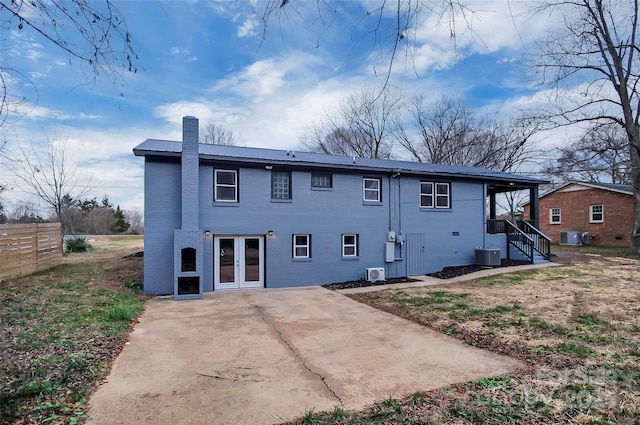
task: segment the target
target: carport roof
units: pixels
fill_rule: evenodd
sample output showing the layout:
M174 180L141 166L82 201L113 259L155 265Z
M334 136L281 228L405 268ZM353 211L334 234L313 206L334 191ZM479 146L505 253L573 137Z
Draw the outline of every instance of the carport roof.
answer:
M405 174L476 180L480 180L491 183L490 190L498 192L514 190L533 187L548 182L539 179L477 167L470 167L428 163L331 155L299 151L293 151L207 144L199 144L199 155L201 159L251 165L300 167L376 173ZM182 142L153 139L147 139L133 149L135 156L149 156L180 157L182 149Z

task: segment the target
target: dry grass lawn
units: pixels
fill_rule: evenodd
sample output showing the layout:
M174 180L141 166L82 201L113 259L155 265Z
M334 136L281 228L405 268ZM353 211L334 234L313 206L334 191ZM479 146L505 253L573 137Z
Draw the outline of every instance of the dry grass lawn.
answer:
M582 254L559 258L567 263L562 266L502 275L464 282L427 287L384 291L352 295L357 300L459 338L469 344L512 356L524 361L528 366L513 376L493 377L425 393L417 393L402 400L388 399L362 412L347 412L340 410L320 414L311 411L294 423L351 424L393 423L412 424L557 424L640 424L640 259Z

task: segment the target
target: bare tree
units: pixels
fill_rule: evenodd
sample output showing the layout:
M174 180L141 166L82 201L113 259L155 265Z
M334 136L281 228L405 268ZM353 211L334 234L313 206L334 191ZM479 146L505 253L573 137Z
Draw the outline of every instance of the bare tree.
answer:
M634 212L631 246L636 252L640 252L640 89L640 69L638 37L639 0L596 0L545 1L538 9L540 12L563 15L563 27L540 44L536 66L545 82L554 90L549 106L543 110L537 111L538 115L555 126L568 125L586 122L604 123L609 122L619 125L626 134L631 166L631 181L633 186ZM579 93L570 95L578 80L588 82L578 88Z
M579 140L565 147L558 147L559 157L546 169L547 173L564 181L573 180L581 180L590 182L630 184L631 169L627 137L622 128L618 124L608 124L592 126Z
M213 123L209 123L201 128L200 133L200 142L206 144L229 145L235 145L237 144L234 133L232 131L224 129L221 125L217 125Z
M130 231L136 234L144 234L144 216L142 211L138 208L132 208L130 209L124 210L124 215L126 219L130 224Z
M410 120L396 134L399 144L407 150L413 159L419 162L426 162L481 167L504 171L515 171L524 164L535 161L538 153L532 147L531 138L539 129L535 122L516 118L501 120L479 115L460 100L445 97L431 104L427 105L423 96L417 96L412 101L410 107Z
M35 205L33 202L24 201L20 201L16 203L16 204L8 218L8 223L41 223L45 221L45 219L39 215Z
M17 0L0 0L0 33L10 34L11 30L15 30L32 33L49 46L56 48L67 54L70 62L76 62L85 65L91 70L90 81L94 82L98 78L108 80L121 96L120 81L125 72L137 72L138 57L132 45L132 38L123 16L110 0L99 2L88 0L57 0L39 1ZM5 123L9 113L17 113L20 106L28 100L24 96L10 94L13 82L20 81L15 86L24 86L26 82L35 89L26 76L3 59L0 63L0 127ZM11 41L4 36L1 44L10 45Z
M400 96L392 93L387 89L378 94L372 90L364 89L353 93L345 99L334 114L326 113L323 122L310 130L308 134L302 139L302 144L313 151L327 154L344 155L353 155L370 158L391 158L393 143L393 135L402 103Z
M68 161L66 150L66 145L64 141L48 138L45 147L39 148L34 144L27 150L18 144L18 153L13 164L16 187L26 193L38 199L51 209L56 219L64 225L65 221L64 213L66 203L73 199L79 198L86 194L90 188L89 183L81 181L75 166Z

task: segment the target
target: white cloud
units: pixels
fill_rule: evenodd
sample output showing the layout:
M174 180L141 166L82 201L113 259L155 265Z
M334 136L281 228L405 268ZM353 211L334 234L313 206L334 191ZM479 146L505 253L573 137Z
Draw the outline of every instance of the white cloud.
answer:
M99 115L87 114L83 112L70 113L51 109L43 106L39 106L28 103L23 103L17 107L16 115L21 116L34 121L41 119L52 119L64 121L73 120L93 120L101 118Z
M237 32L237 36L241 38L255 35L257 32L257 28L259 24L258 20L253 16L248 16L244 21L238 28Z
M415 57L416 68L419 73L431 69L441 69L452 66L456 63L474 53L490 53L505 49L520 50L530 45L532 41L538 38L555 23L545 15L528 13L529 3L522 1L512 1L495 0L483 2L481 6L471 1L467 8L456 7L453 11L447 9L441 13L430 11L409 35L416 42Z
M291 63L281 62L277 62L273 59L268 59L255 62L241 71L217 83L215 87L216 90L227 90L246 97L253 96L263 96L268 95L284 85L283 78L291 68L290 67Z

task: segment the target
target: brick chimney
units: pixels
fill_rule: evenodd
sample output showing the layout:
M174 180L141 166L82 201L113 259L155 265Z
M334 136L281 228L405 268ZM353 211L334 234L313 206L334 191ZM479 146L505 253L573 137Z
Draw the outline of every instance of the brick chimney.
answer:
M198 180L199 174L199 167L198 118L187 116L183 118L183 133L181 163L181 227L174 230L174 299L199 299L203 297L203 272L204 268L203 261L203 231L199 229L199 184Z
M198 197L199 187L198 183L199 169L199 121L196 117L186 116L183 119L182 161L181 173L182 185L182 230L196 230L199 228L198 217Z

